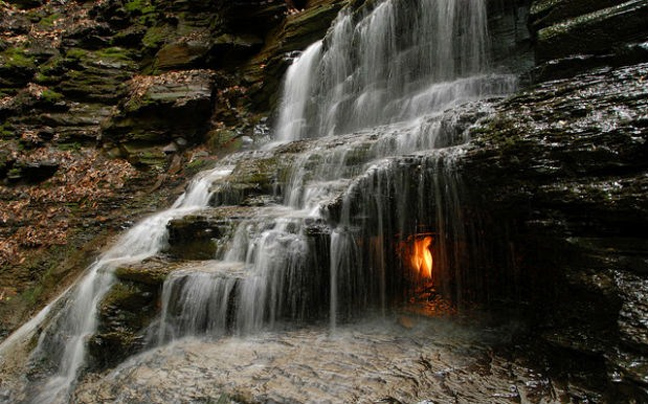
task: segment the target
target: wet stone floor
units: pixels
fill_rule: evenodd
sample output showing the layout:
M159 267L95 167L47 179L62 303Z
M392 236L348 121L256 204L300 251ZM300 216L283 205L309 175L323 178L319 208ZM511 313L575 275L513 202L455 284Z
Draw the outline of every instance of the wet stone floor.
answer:
M77 386L73 402L82 403L376 403L550 403L570 402L569 392L521 359L512 359L501 347L510 345L510 335L515 331L513 326L479 329L470 325L458 325L456 321L401 316L370 323L340 326L333 333L326 327L267 333L244 337L227 337L216 340L190 338L148 351L127 361L107 374L89 376Z

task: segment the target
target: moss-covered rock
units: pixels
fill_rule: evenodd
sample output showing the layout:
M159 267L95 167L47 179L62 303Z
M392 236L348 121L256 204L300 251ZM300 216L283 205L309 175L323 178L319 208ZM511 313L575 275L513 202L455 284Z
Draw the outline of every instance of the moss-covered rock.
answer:
M171 39L174 32L174 28L169 24L162 24L160 25L156 25L147 29L141 39L141 44L147 48L153 50L157 50L163 45Z
M189 260L207 260L219 258L234 235L237 226L243 220L252 218L256 212L255 208L240 206L223 206L210 209L205 209L193 214L169 221L167 226L169 233L168 247L164 251L176 259Z
M248 200L253 200L257 197L267 195L273 195L276 188L280 186L279 182L282 177L282 169L289 165L294 156L284 155L282 160L275 156L270 156L266 158L262 158L240 159L231 174L223 181L217 183L212 186L212 197L209 203L213 206L228 205L246 205Z
M138 284L148 285L149 287L159 289L170 272L176 269L176 265L164 260L158 259L149 259L137 265L129 266L123 266L116 269L115 274L118 279L125 282L132 282Z
M145 166L162 166L166 158L164 148L171 140L187 146L187 142L194 144L200 142L207 131L212 104L213 80L213 72L208 70L193 70L182 72L174 72L156 76L139 76L129 82L131 96L121 101L120 107L103 126L103 141L109 148L116 144L122 149L123 155L132 161Z
M137 65L131 57L128 51L122 48L113 47L94 51L89 51L78 48L69 49L65 55L65 62L69 68L63 74L60 83L55 86L56 90L73 99L94 102L115 103L126 95L127 88L126 83L134 74L137 69Z
M121 281L115 284L104 298L99 307L99 314L100 326L97 333L92 336L88 344L89 353L94 359L93 366L99 369L116 365L127 357L142 349L145 337L144 332L154 317L157 311L158 289L145 284Z
M194 40L171 43L162 47L156 55L155 68L164 71L171 70L195 68L205 61L206 56L210 49L210 44L206 41Z
M79 48L97 50L111 46L110 45L110 37L115 34L114 30L105 22L97 22L93 24L82 24L76 25L65 31L62 40L63 45L67 48Z
M10 47L0 54L0 91L11 91L15 89L20 88L29 82L36 70L36 65L35 58L28 53L27 49L20 47Z
M169 233L169 247L166 252L177 258L198 260L203 259L214 259L218 250L219 239L231 231L231 225L225 220L203 216L191 215L179 219L171 220L168 225Z

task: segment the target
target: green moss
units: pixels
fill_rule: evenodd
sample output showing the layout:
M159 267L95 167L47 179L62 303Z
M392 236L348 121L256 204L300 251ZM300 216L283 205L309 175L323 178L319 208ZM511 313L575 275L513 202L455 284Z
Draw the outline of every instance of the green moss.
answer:
M210 160L206 159L197 158L189 162L185 167L185 174L188 176L192 176L205 169L211 162Z
M159 150L155 149L141 151L136 157L138 163L146 166L163 168L166 163L167 158L165 154Z
M241 146L241 142L237 134L234 130L226 129L219 129L209 132L206 136L206 141L205 143L207 147L211 152L222 153L229 153L238 150Z
M77 151L81 150L82 146L80 143L76 142L71 142L73 143L61 143L57 144L57 148L60 150L65 151Z
M138 16L138 22L145 25L153 25L156 20L156 10L155 5L151 4L150 0L128 0L124 5L124 9L129 13L134 16Z
M39 70L35 75L34 78L35 81L40 84L51 84L59 82L61 77L65 71L65 63L66 59L61 56L57 56L51 58L46 62L38 66Z
M24 292L23 292L21 296L24 301L30 306L34 306L39 300L43 292L43 287L42 285L38 285L34 287L29 289L28 289Z
M138 12L142 7L142 1L140 0L131 0L124 4L124 8L129 12L133 13L134 12Z
M64 96L61 94L57 92L50 89L47 89L43 91L42 95L42 99L47 102L52 104L57 102L61 100Z
M23 292L21 296L23 300L27 303L29 307L33 307L41 301L46 290L50 290L58 281L55 273L58 263L56 259L49 260L43 257L40 257L26 264L26 271L36 274L40 274L39 279L37 284ZM66 246L53 246L50 251L51 251L53 257L67 255L71 250Z
M142 290L131 283L121 282L117 282L107 294L102 303L102 307L113 306L118 307L124 310L129 310L136 314L139 310L142 302Z
M155 103L155 101L151 99L145 94L140 97L135 96L131 98L125 103L123 108L126 113L132 113L142 108ZM135 125L138 123L131 120L127 120L123 122L129 126Z
M88 51L78 48L72 48L67 51L66 56L69 59L79 61L86 58L88 54Z
M17 179L21 177L22 176L22 172L21 168L13 168L9 170L7 174L7 178L13 179Z
M108 48L100 49L93 52L78 48L72 48L68 50L65 56L67 61L81 62L86 61L93 61L99 59L106 59L114 61L127 62L132 62L133 60L128 50L120 47L110 47ZM63 61L59 60L55 60L47 67L50 69L57 69ZM46 74L46 71L41 70Z
M132 61L131 57L126 49L119 47L111 47L109 48L101 49L96 51L96 55L101 58L123 61L128 62Z
M150 13L155 12L155 7L147 0L130 0L124 4L124 8L130 13L135 13L146 14Z
M7 123L6 122L1 124L0 125L0 138L13 138L15 134L12 127Z
M3 54L6 65L11 67L26 68L34 68L35 64L34 57L27 54L24 48L14 47L6 50Z
M61 18L61 15L57 13L53 14L43 18L39 21L39 25L45 28L48 28L53 27L55 21Z
M153 49L156 49L160 47L165 43L172 33L171 27L164 25L166 26L155 26L148 29L145 35L142 40L145 47Z
M52 77L46 75L41 72L39 72L35 74L34 79L35 82L41 84L51 83L53 79Z

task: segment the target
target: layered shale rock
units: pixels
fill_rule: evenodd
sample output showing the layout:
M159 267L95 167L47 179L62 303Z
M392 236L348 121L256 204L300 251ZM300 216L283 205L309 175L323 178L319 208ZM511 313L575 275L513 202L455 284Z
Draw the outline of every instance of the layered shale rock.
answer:
M534 74L538 80L571 76L585 69L602 65L635 63L646 59L648 54L646 43L648 39L648 5L643 1L636 0L628 1L611 0L593 1L549 1L537 0L531 6L530 24L536 37L535 55L538 66Z
M517 229L516 243L521 261L520 272L527 294L536 298L533 307L544 307L545 314L540 333L551 346L598 360L602 372L607 372L609 387L630 395L644 397L644 358L648 348L643 337L647 331L641 320L646 314L638 300L647 283L646 268L648 241L640 229L648 225L648 167L646 163L648 137L645 112L648 96L643 80L648 73L648 65L640 64L621 68L604 68L568 79L547 82L519 93L499 106L496 114L473 129L474 147L463 161L462 174L473 183L469 188L471 195L496 217L508 222ZM635 366L627 360L631 357L635 359Z
M558 373L558 379L590 388L572 401L648 402L648 307L648 241L642 230L648 225L648 128L647 2L636 0L538 0L531 2L489 2L494 52L493 63L502 70L512 69L535 83L483 112L462 109L450 118L474 138L465 153L451 168L463 185L462 216L473 228L472 239L492 261L469 269L480 281L461 291L493 306L513 303L531 325L533 342L550 352L546 367ZM262 127L276 102L282 74L296 54L325 33L339 9L350 2L317 0L303 2L304 11L290 10L285 1L175 1L119 0L59 3L23 0L10 7L0 2L0 174L3 209L2 223L2 298L3 334L26 318L28 307L41 305L60 279L74 277L70 262L62 269L39 257L33 260L19 248L52 247L30 230L38 218L40 231L64 239L69 214L81 217L70 224L81 228L69 245L77 247L104 228L114 233L125 220L120 209L139 190L157 189L185 161L191 160L188 171L210 163L216 154L268 134ZM262 210L270 217L280 207L292 167L315 143L297 142L275 149L275 155L251 152L231 162L233 169L227 181L214 185L211 207L169 222L169 242L161 255L140 265L116 269L118 281L100 305L100 328L89 344L98 369L111 367L146 346L149 328L160 311L162 284L174 273L197 270L219 255L237 225ZM306 264L317 269L321 297L327 293L330 230L342 217L342 197L324 202L330 222L307 223L304 231L321 256ZM424 157L405 156L398 162L403 181L421 178L424 165ZM344 158L350 172L368 160L369 144L377 139L368 138ZM150 211L159 202L140 195L134 205L136 212ZM98 145L120 164L117 169L89 152ZM56 198L41 199L32 184L55 188ZM69 195L77 183L102 192ZM315 152L304 159L304 167L323 158ZM357 206L375 196L356 193ZM133 166L156 175L139 176ZM91 170L94 165L106 167L103 174ZM69 258L71 253L59 250L56 257ZM390 196L401 190L391 182ZM78 177L78 170L88 170L88 177ZM191 148L203 144L203 150L194 154ZM236 270L224 275L239 279ZM358 207L357 224L364 220Z

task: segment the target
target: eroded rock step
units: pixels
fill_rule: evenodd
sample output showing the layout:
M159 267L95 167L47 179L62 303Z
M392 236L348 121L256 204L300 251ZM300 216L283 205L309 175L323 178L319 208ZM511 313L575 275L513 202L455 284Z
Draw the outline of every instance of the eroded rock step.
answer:
M97 361L95 366L99 369L116 365L127 357L141 350L151 342L147 330L160 313L163 285L166 279L173 275L181 278L196 273L210 274L214 276L228 277L234 280L244 277L243 262L228 263L214 260L174 262L160 257L155 257L136 264L119 267L115 273L118 280L100 304L99 316L100 326L97 333L90 338L89 347L90 353Z
M313 238L328 234L330 230L327 223L322 219L311 217L304 211L297 211L285 206L277 205L271 205L263 207L233 206L226 206L204 209L178 219L171 220L168 225L169 233L169 247L162 252L176 260L206 260L220 258L232 247L237 230L244 223L246 228L239 230L247 232L246 238L257 236L262 232L281 226L286 233L298 233L302 232L307 236Z

